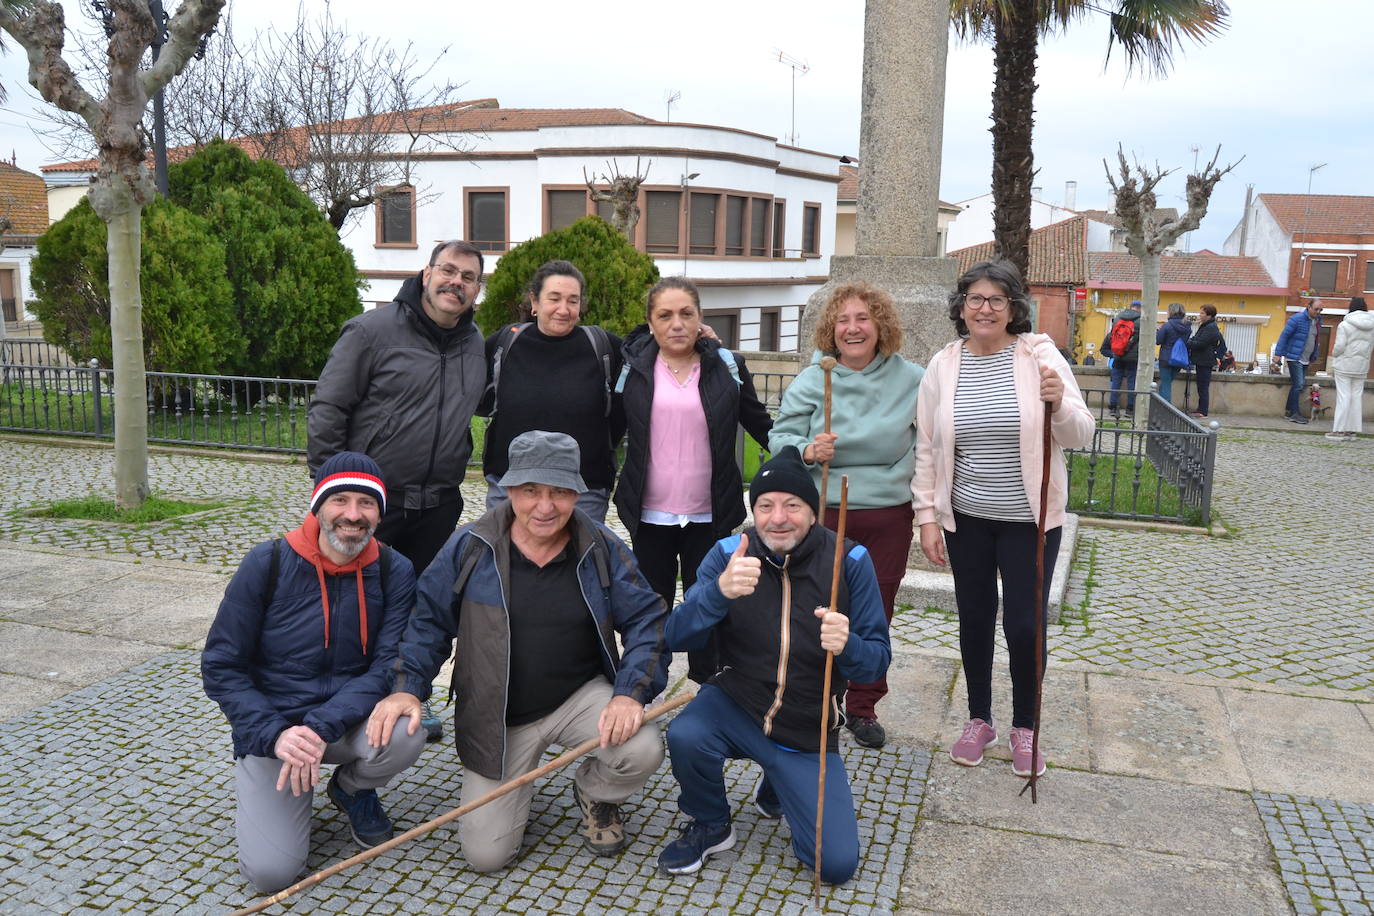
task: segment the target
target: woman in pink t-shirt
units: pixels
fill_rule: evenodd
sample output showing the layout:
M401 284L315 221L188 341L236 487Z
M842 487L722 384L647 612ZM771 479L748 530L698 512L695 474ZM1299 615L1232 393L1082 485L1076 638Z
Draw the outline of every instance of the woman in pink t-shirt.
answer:
M758 399L744 360L704 335L699 295L693 283L682 277L662 279L648 294L647 322L626 336L623 349L625 368L616 387L623 400L627 430L625 459L614 498L621 521L631 534L634 553L648 582L672 609L680 570L684 592L694 584L698 565L716 540L731 533L745 518L742 483L735 457L736 429L741 426L759 443L766 443L772 420ZM689 654L689 676L701 684L715 673L714 647Z

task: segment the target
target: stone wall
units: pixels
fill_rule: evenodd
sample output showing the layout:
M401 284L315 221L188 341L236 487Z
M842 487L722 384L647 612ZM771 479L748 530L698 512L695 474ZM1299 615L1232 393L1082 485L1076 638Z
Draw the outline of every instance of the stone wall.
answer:
M1234 373L1214 373L1212 377L1210 416L1236 415L1282 417L1289 387L1288 375L1250 375ZM1110 389L1110 377L1108 368L1074 366L1074 373L1082 389ZM1196 404L1196 388L1188 384L1188 376L1178 375L1173 384L1173 400L1176 406L1183 407L1185 392L1189 397L1189 407ZM1328 408L1327 417L1335 404L1334 380L1330 377L1309 377L1308 386L1315 383L1322 387L1322 405ZM1374 421L1374 382L1366 380L1361 412L1365 421ZM1308 402L1304 395L1304 414Z

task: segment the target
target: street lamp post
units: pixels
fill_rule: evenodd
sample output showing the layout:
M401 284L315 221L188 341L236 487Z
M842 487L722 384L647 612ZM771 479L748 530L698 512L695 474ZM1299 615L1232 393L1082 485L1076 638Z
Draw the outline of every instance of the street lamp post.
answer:
M684 172L681 179L683 210L687 217L685 221L685 236L682 240L683 250L683 267L682 276L686 279L688 270L687 260L691 242L691 225L689 199L689 182L699 177L700 173L694 172L689 174Z

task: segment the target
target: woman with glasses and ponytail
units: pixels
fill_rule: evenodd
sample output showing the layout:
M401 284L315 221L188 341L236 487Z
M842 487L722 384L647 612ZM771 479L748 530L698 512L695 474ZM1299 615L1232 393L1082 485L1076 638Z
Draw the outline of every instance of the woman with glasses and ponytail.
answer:
M999 736L992 712L991 686L999 575L1002 583L1003 629L1008 647L1013 698L1010 739L1014 773L1020 777L1044 771L1043 753L1031 760L1036 689L1034 588L1046 404L1051 405L1051 450L1046 521L1045 571L1042 600L1047 601L1065 513L1067 478L1063 449L1089 445L1096 427L1069 366L1048 335L1032 333L1028 300L1018 271L1008 260L975 263L959 280L948 311L959 338L938 351L929 363L918 394L916 458L912 490L922 552L933 564L952 568L958 612L960 644L970 717L949 754L956 763L975 767Z

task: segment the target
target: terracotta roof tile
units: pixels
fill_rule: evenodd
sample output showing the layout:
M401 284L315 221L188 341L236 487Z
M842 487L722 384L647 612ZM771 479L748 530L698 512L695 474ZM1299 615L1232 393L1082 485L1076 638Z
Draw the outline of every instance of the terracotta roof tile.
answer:
M1033 230L1030 237L1029 284L1064 285L1086 285L1087 277L1085 257L1086 241L1086 218L1080 215ZM961 273L976 263L993 258L995 242L987 242L950 252L948 256L957 259Z
M855 165L840 164L839 173L841 177L837 192L837 200L857 200L859 184L859 170Z
M0 162L0 217L7 217L11 224L5 234L37 236L45 232L49 224L45 183L40 176L20 169L8 163Z
M1199 252L1163 256L1160 260L1160 283L1203 285L1201 286L1246 286L1272 288L1275 284L1257 257L1225 256L1205 249ZM1088 252L1089 279L1100 282L1133 284L1138 287L1140 282L1140 261L1132 254L1115 252Z
M1283 229L1290 233L1326 233L1343 234L1374 233L1374 197L1368 196L1288 194L1266 194L1259 194L1258 200L1268 208Z
M1086 209L1079 212L1095 221L1103 223L1119 229L1121 225L1119 217L1111 211L1096 209ZM1161 207L1154 211L1155 220L1173 220L1178 218L1179 213L1176 207Z

